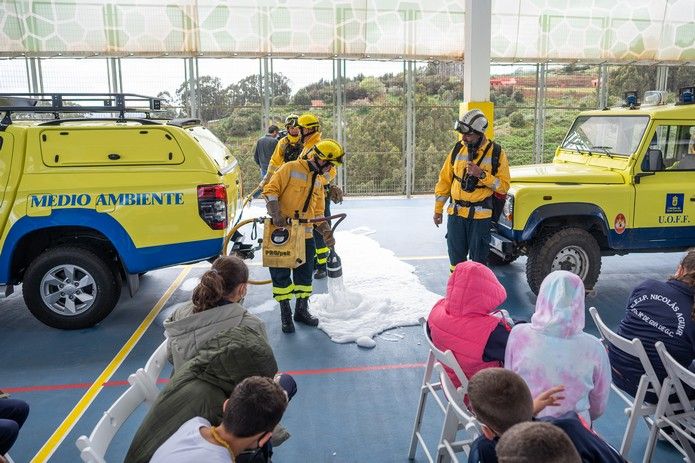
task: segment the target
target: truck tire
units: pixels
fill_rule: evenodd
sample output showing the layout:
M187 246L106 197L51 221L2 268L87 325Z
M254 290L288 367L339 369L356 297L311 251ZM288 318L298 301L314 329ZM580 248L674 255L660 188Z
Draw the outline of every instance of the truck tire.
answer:
M23 278L23 296L26 304L33 315L44 324L56 328L70 330L90 327L100 322L113 310L120 296L121 288L121 280L108 262L90 250L78 247L69 247L65 246L49 249L37 257L29 266Z
M544 278L554 270L567 270L582 277L586 289L591 290L597 281L600 273L601 263L600 249L596 240L590 233L583 229L577 228L565 228L536 240L529 250L526 268L527 281L533 292L537 295Z
M516 260L519 256L514 256L506 258L503 258L490 250L488 257L488 264L491 266L503 266L508 265Z

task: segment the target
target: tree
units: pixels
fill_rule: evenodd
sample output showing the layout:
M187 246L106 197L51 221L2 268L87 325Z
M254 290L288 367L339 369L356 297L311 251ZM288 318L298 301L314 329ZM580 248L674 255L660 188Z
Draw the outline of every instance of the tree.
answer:
M293 103L296 105L301 106L309 106L311 103L311 99L306 89L301 89L294 95L293 99Z
M241 79L238 83L230 85L229 90L233 106L241 106L257 104L262 104L263 96L262 89L264 82L259 74L254 74ZM279 73L274 73L270 75L270 95L273 99L278 98L288 100L291 92L288 78Z
M359 84L359 88L363 89L366 93L368 98L373 101L383 96L386 92L386 88L383 82L377 78L369 76L371 77L365 77Z
M205 121L214 120L224 117L228 112L230 104L227 90L222 88L220 79L216 77L206 76L202 76L197 81L197 95L201 118ZM188 113L192 115L191 102L189 98L189 80L180 85L176 92L178 100Z

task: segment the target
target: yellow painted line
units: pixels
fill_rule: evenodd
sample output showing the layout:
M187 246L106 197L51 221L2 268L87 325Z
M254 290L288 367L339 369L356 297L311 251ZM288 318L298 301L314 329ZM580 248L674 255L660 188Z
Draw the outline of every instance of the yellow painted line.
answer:
M107 382L119 367L135 345L141 338L166 303L191 270L191 266L185 266L174 281L148 314L139 326L104 370L94 382L76 405L30 462L35 463L46 463L96 397L103 387L103 383Z

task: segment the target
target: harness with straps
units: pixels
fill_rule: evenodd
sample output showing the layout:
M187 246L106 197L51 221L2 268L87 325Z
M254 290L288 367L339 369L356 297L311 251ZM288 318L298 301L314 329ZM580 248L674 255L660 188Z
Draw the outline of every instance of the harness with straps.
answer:
M293 161L297 159L301 153L303 149L303 144L300 142L296 142L298 143L292 144L288 143L285 149L283 154L284 162L288 162Z
M311 184L306 198L303 206L302 213L305 214L308 210L316 180L318 176L319 172L310 162L309 165L311 172L312 170ZM298 216L297 212L294 214Z
M501 149L501 146L494 141L490 140L486 148L476 164L479 167L492 146L491 169L491 173L494 177L499 169ZM469 210L468 219L472 218L475 212L473 207L482 206L492 210L494 209L493 197L494 191L492 195L480 201L475 202L460 200L455 200L450 196L450 203L455 204L461 207L467 207ZM454 171L454 165L455 159L463 145L462 140L458 140L451 152L450 159L452 170L452 175L455 180L461 183L461 188L464 189L464 179L456 175ZM486 185L477 185L476 188L486 188ZM465 167L464 169L464 178L465 176Z

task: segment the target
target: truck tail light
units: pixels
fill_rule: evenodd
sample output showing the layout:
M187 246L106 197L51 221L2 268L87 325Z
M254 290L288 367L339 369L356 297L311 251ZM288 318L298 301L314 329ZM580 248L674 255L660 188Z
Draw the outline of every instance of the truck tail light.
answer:
M226 229L228 223L227 206L227 191L223 183L213 185L201 185L197 187L199 214L202 219L209 225L211 229L218 230Z

